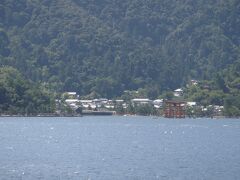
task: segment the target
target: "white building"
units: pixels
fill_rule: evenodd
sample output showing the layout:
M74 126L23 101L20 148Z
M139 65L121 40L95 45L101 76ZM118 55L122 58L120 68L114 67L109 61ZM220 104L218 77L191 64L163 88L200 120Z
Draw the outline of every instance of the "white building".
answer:
M157 99L153 101L153 104L155 108L161 108L163 105L163 99Z
M65 101L68 106L72 108L71 109L75 110L81 106L80 103L81 102L77 99L66 99Z
M183 91L180 87L179 89L174 90L174 96L177 97L183 96Z
M68 95L77 95L77 93L75 92L67 92Z
M77 99L67 99L64 101L68 104L75 103L79 103L81 101Z
M196 80L191 80L191 85L198 85L198 81Z
M74 99L78 97L76 92L66 92L66 93L68 97L69 98Z
M195 102L187 102L187 106L192 107L196 106L198 104Z
M101 99L94 99L93 102L96 106L97 107L99 108L106 105L108 103L108 99L104 98L99 98Z
M148 99L141 99L135 98L137 99L132 99L131 101L133 105L139 105L152 104L152 100Z

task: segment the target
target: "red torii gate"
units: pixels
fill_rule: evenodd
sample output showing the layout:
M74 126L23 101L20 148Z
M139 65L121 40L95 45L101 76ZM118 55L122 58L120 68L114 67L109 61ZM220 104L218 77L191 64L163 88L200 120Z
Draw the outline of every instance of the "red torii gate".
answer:
M185 101L165 100L164 103L164 117L169 118L185 118L185 109L186 103Z

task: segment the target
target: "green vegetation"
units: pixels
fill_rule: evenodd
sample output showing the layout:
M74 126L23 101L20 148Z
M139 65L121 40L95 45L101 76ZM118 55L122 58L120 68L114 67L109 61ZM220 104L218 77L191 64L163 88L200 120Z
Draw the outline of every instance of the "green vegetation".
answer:
M54 110L54 99L51 98L49 93L40 87L35 84L31 83L23 78L23 76L15 69L11 67L0 68L0 114L35 115L41 113L52 113Z
M197 85L191 85L186 88L185 89L185 96L184 98L190 101L194 101L204 106L213 105L224 106L224 115L231 117L234 116L240 117L240 95L239 97L240 91L240 83L239 79L240 75L240 64L236 63L232 65L228 69L216 74L215 78L212 79L214 80L208 81L202 81Z
M214 89L208 90L201 87L188 89L187 98L198 101L205 105L210 103L227 105L226 112L229 116L237 115L240 108L238 103L234 101L230 102L232 97L238 97L240 86L240 32L239 28L240 18L240 5L239 0L220 0L216 1L210 0L187 0L183 1L173 0L130 0L67 0L20 0L16 1L10 0L0 0L0 66L11 66L18 70L23 76L25 82L32 82L33 87L37 84L42 87L38 92L45 94L46 89L52 92L76 91L80 96L113 98L121 96L125 90L138 90L144 96L153 99L161 95L165 97L173 97L169 92L188 83L190 79L195 79L212 84ZM34 112L41 112L40 107L34 104ZM18 112L29 112L23 105L23 109ZM1 107L7 104L0 101ZM4 83L1 89L7 89Z

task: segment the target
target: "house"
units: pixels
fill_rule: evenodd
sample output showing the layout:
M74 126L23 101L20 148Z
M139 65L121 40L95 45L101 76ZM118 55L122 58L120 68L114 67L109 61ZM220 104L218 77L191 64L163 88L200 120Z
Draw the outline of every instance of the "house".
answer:
M148 99L140 99L136 98L138 99L132 99L131 101L133 105L133 106L138 105L152 104L152 100Z
M214 116L222 116L223 115L224 107L225 106L221 106L215 105L214 108Z
M125 101L121 99L118 99L114 101L116 102L114 103L119 104L123 104L124 102Z
M77 95L77 93L75 92L67 92L68 95Z
M81 102L77 99L67 99L64 101L68 104L74 103L78 103Z
M96 108L97 107L93 107L93 100L79 100L81 104L84 109L92 108Z
M106 105L108 103L108 99L104 98L99 98L101 99L94 99L93 102L96 106L97 107L99 108Z
M108 102L106 103L104 103L104 107L108 109L114 109L115 108L115 104L114 104L113 100L108 100Z
M82 103L80 104L90 104L94 101L92 100L78 100Z
M115 107L115 106L111 104L107 104L106 103L105 108L110 109L114 109Z
M73 99L77 98L77 93L75 92L66 92L67 95L69 99Z
M196 106L198 104L195 102L187 102L187 106L192 107Z
M179 89L174 90L174 96L177 97L183 96L183 91L180 87Z
M129 105L130 104L124 103L122 105L123 109L127 109Z
M80 106L81 108L80 101L77 99L66 99L65 101L68 106L72 108L71 109L75 110L79 108Z
M157 99L153 101L153 103L154 107L158 109L162 107L163 105L163 99Z
M194 86L198 85L198 81L196 80L191 80L191 85L196 85Z

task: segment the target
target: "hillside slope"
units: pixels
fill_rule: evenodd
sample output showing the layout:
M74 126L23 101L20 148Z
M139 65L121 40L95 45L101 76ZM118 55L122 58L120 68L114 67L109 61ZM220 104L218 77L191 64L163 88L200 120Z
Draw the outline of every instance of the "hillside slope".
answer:
M0 65L9 65L15 67L27 77L33 81L42 83L54 91L76 91L81 95L86 95L95 92L105 97L112 97L121 95L124 90L135 90L141 88L151 91L152 97L156 97L164 90L173 89L183 85L191 79L206 80L212 80L218 73L223 74L240 62L240 4L238 0L198 0L186 0L182 1L172 0L149 1L141 0L83 0L21 0L17 1L9 0L2 0L0 4ZM224 77L225 82L229 79Z

